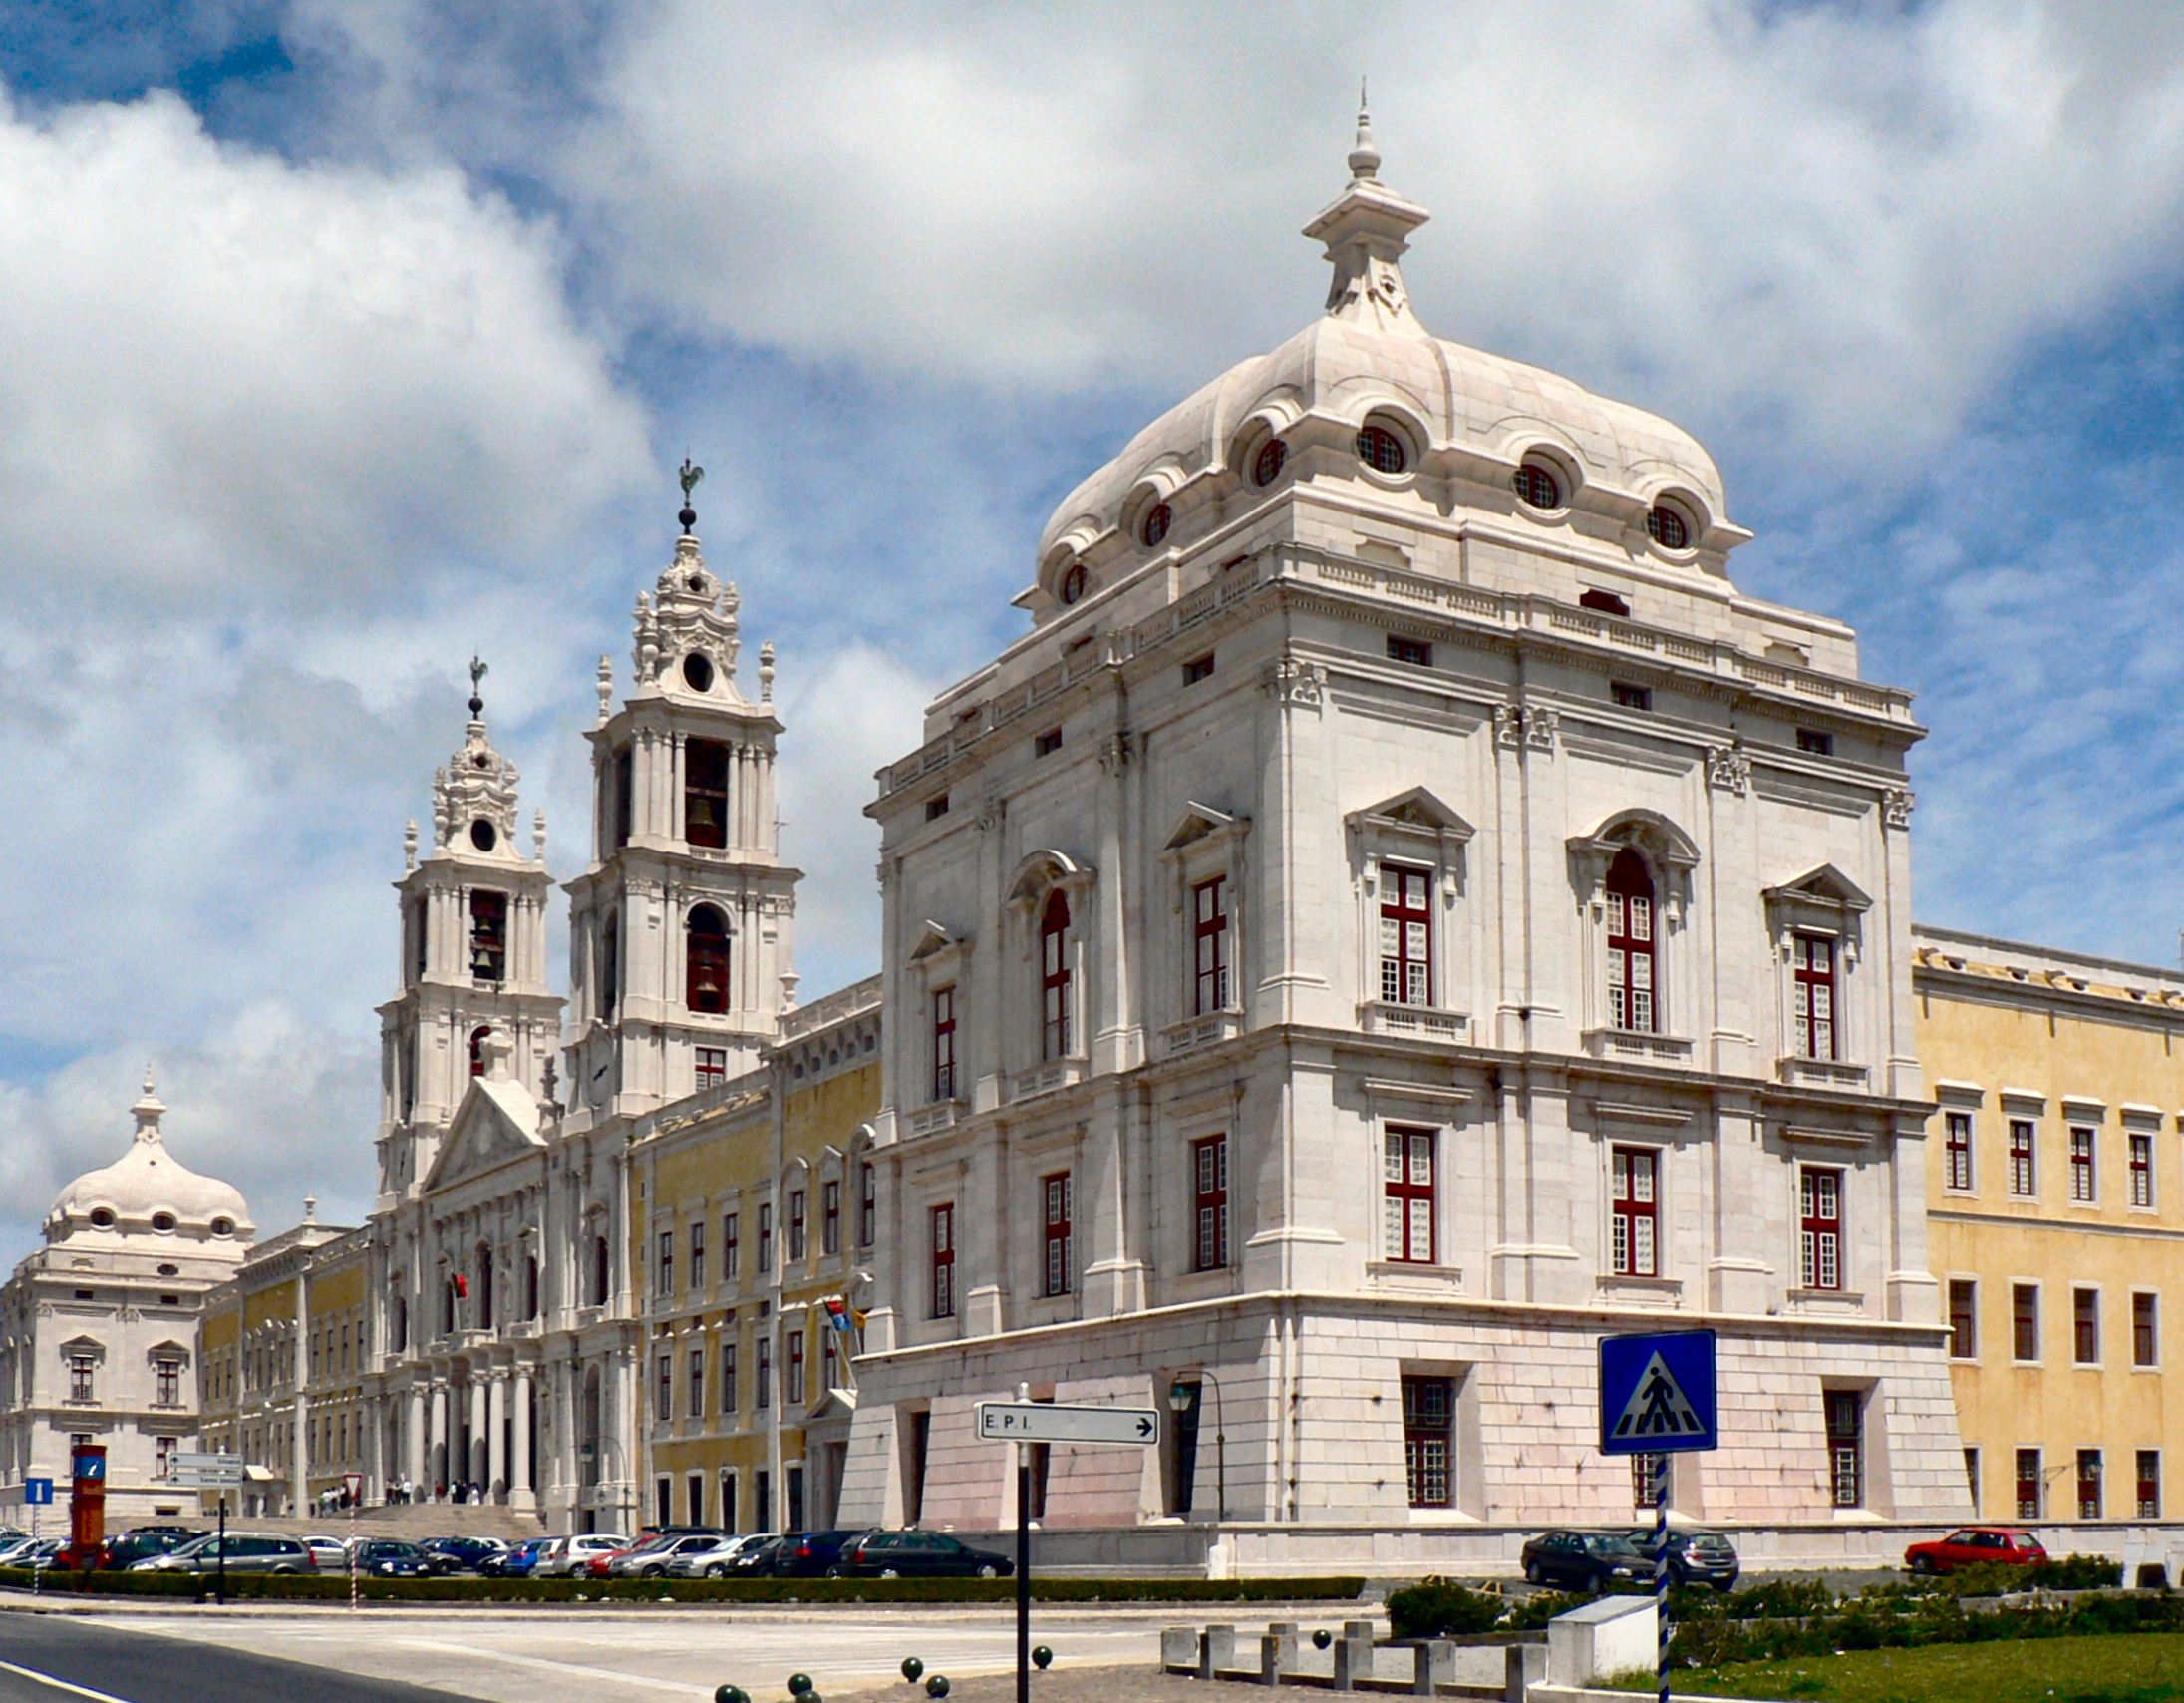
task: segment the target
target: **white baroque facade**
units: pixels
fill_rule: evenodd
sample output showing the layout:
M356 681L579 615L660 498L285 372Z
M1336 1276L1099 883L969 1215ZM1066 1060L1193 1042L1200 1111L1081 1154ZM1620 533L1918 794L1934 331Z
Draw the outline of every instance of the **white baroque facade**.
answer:
M875 1293L838 1521L987 1526L1014 1517L1011 1452L971 1438L971 1403L995 1395L1153 1402L1179 1410L1158 1460L1057 1447L1040 1467L1039 1512L1054 1526L1126 1525L1177 1516L1300 1528L1415 1528L1628 1520L1645 1484L1596 1450L1594 1353L1603 1332L1708 1325L1719 1332L1724 1448L1675 1467L1676 1504L1714 1523L1961 1520L1970 1512L1925 1232L1924 1096L1912 1035L1907 751L1922 735L1904 692L1864 682L1848 627L1739 592L1727 560L1741 542L1712 458L1673 424L1539 370L1434 338L1414 317L1398 261L1426 214L1386 186L1363 119L1348 189L1308 227L1335 269L1326 314L1271 354L1243 362L1157 420L1060 505L1039 546L1027 635L931 705L924 748L880 774L886 1026Z
M194 1447L199 1425L198 1319L206 1292L230 1278L246 1256L255 1233L241 1194L229 1185L188 1171L167 1149L160 1123L166 1110L148 1075L133 1114L137 1128L129 1148L115 1163L78 1177L59 1195L43 1223L45 1245L24 1258L0 1292L0 1518L25 1522L23 1480L40 1476L56 1481L56 1507L47 1511L48 1533L64 1533L72 1448L78 1440L107 1447L107 1522L110 1530L184 1511L185 1499L165 1483L171 1454Z

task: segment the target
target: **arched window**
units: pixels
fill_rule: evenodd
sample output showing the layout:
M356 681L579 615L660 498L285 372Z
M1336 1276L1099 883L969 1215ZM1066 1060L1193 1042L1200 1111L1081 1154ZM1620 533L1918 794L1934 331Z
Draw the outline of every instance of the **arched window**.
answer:
M685 787L685 838L690 846L714 849L726 849L730 750L723 742L693 738L686 743L684 755Z
M444 1335L452 1334L456 1328L458 1287L456 1276L451 1274L444 1279L443 1292L443 1318L442 1331Z
M495 1269L493 1251L489 1244L481 1242L476 1248L477 1280L477 1307L476 1324L478 1328L491 1329L494 1323L494 1285Z
M617 914L609 913L602 923L598 950L597 985L599 992L599 1014L602 1020L612 1020L618 1004L619 980L619 927Z
M406 1352L408 1348L408 1323L406 1298L398 1293L393 1297L390 1309L390 1329L393 1340L393 1348L396 1353Z
M1622 1029L1653 1033L1659 1028L1658 980L1656 972L1655 884L1644 858L1628 846L1616 853L1606 875L1608 982L1611 1026Z
M471 1032L468 1042L469 1074L474 1077L481 1077L485 1071L485 1063L483 1055L483 1045L490 1032L489 1026L480 1026Z
M1060 888L1054 889L1047 900L1040 927L1042 1022L1042 1059L1052 1060L1067 1057L1070 1045L1070 973L1067 952L1067 939L1071 918L1067 897Z
M526 1256L523 1295L524 1305L523 1318L527 1319L537 1319L540 1303L540 1266L536 1255Z
M726 921L720 910L709 904L693 909L688 922L686 1001L692 1012L725 1013L729 1008L729 941Z
M592 1298L594 1305L603 1306L607 1304L610 1285L610 1252L608 1238L604 1235L597 1235L594 1240L594 1248Z

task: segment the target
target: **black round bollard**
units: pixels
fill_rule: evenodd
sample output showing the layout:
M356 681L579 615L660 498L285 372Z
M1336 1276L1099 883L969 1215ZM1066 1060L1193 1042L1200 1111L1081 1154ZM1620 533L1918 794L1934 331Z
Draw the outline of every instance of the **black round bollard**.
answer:
M933 1674L925 1680L924 1688L928 1696L935 1699L946 1698L950 1689L950 1684L946 1676L941 1674Z
M924 1665L919 1657L909 1656L902 1661L900 1669L906 1682L915 1683L924 1672Z
M1050 1666L1054 1658L1054 1653L1050 1647L1042 1644L1034 1648L1031 1654L1031 1659L1037 1668L1044 1670Z
M792 1696L800 1698L813 1691L813 1682L807 1674L798 1672L791 1675L788 1680L788 1688Z
M715 1695L715 1703L751 1703L748 1694L741 1688L733 1684L724 1684L717 1688Z
M1312 1641L1316 1649L1325 1650L1331 1646L1333 1639L1332 1633L1325 1628L1315 1629L1312 1635Z

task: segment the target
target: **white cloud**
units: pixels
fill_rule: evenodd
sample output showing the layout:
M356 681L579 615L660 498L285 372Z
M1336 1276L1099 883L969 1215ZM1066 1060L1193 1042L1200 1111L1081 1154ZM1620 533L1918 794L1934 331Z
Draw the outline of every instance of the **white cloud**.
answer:
M550 228L525 220L445 166L389 171L306 165L208 138L187 106L171 96L19 115L0 91L0 574L20 592L120 583L215 606L266 593L319 606L416 588L455 554L500 562L559 543L645 470L642 410L614 388L601 347L574 324L561 292L561 252Z

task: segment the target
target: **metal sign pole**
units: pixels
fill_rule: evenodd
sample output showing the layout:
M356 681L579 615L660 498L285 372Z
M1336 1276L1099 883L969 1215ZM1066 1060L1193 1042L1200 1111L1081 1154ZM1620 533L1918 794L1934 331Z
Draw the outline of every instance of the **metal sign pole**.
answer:
M1657 1515L1654 1588L1657 1611L1658 1648L1657 1657L1658 1703L1670 1703L1670 1651L1671 1630L1668 1601L1669 1581L1670 1488L1668 1456L1657 1456L1656 1491Z
M225 1607L226 1521L225 1490L223 1486L219 1494L217 1551L216 1560L216 1599L219 1606Z
M30 1503L33 1547L30 1556L33 1574L33 1588L34 1598L39 1592L42 1569L36 1565L39 1558L36 1545L39 1539L39 1503Z
M1018 1511L1017 1528L1016 1629L1017 1633L1017 1703L1030 1703L1030 1617L1031 1599L1030 1503L1032 1486L1031 1443L1018 1443L1017 1488Z

